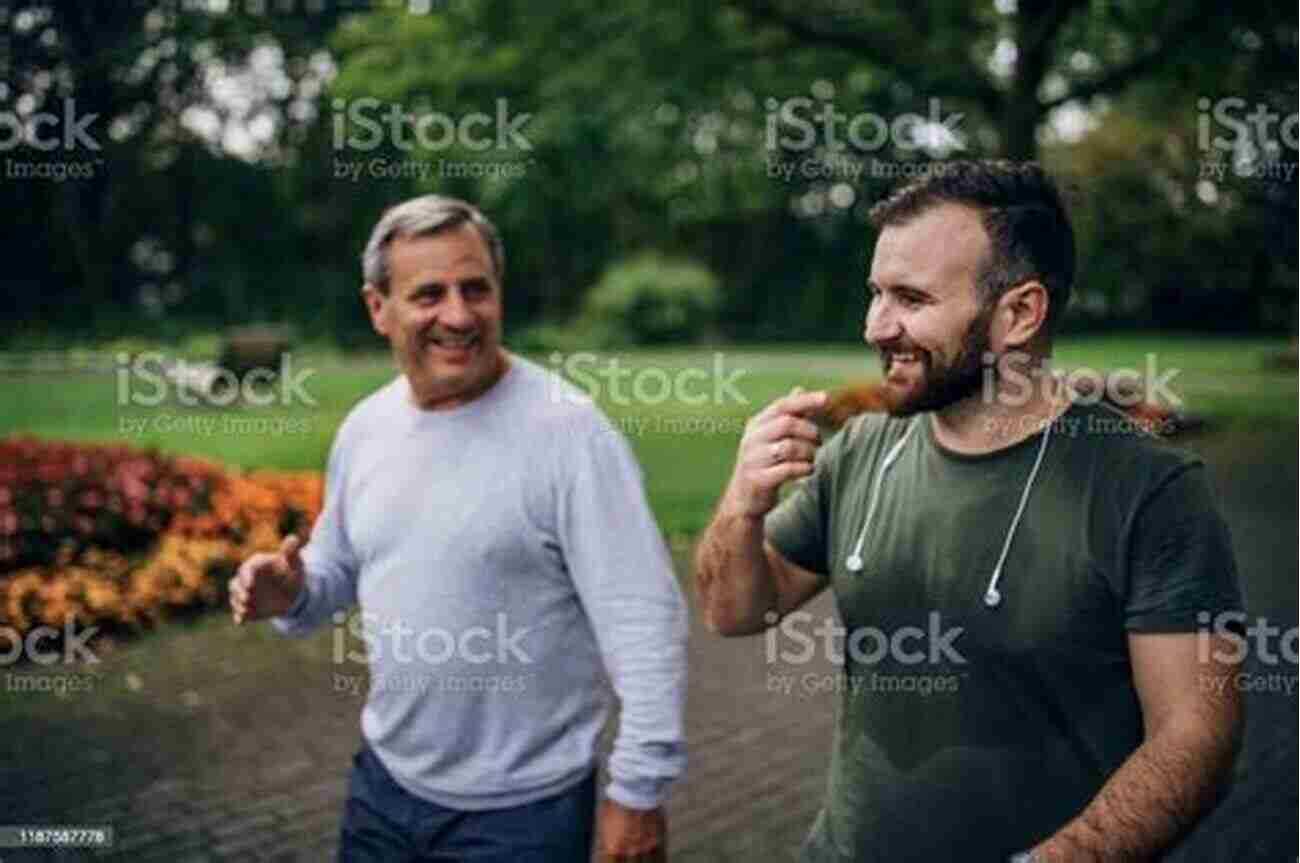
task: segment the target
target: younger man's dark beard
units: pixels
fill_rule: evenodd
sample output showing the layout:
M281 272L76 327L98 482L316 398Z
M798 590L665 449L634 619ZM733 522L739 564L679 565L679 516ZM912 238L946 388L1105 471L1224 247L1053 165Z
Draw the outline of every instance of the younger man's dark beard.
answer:
M953 362L940 368L925 364L923 385L916 397L902 399L888 406L888 411L892 416L905 417L921 412L937 411L977 393L982 385L984 356L990 348L989 328L995 304L990 303L983 306L969 324L963 336L961 350Z

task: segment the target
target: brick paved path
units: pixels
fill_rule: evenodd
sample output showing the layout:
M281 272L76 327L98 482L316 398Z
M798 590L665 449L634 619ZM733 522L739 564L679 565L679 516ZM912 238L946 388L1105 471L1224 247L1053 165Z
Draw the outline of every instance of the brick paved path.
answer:
M142 642L106 659L99 683L101 697L70 696L57 722L17 729L1 719L0 759L7 779L0 791L0 823L72 821L114 824L119 835L114 859L137 861L318 860L333 856L347 768L358 741L359 697L334 690L330 632L323 631L304 642L286 642L260 630L232 628L212 618L192 632L165 635L178 669L157 680L131 660L160 645ZM797 845L816 811L824 775L833 704L831 695L769 695L761 639L721 640L695 626L691 642L688 738L691 748L690 778L675 789L669 812L674 861L779 859L783 848ZM51 857L0 851L0 861ZM119 683L129 673L139 681L138 693ZM799 672L831 670L815 663ZM831 613L825 598L814 608Z
M317 861L333 857L347 767L358 742L359 697L335 691L329 631L304 640L282 640L263 627L236 628L211 615L192 627L174 626L121 648L98 666L94 694L72 694L55 709L31 696L0 695L0 823L100 822L115 825L119 839L111 858L126 861ZM691 766L686 779L676 785L669 807L672 858L675 862L788 860L816 813L822 791L832 724L833 695L770 692L762 639L722 640L703 632L696 621L691 641L688 722ZM1246 744L1233 793L1176 855L1175 860L1276 861L1296 859L1297 701L1293 694L1252 693ZM1232 469L1233 482L1223 487L1252 614L1295 626L1296 470L1244 466ZM88 859L86 854L26 854L0 849L0 861ZM820 617L833 607L824 596L811 609ZM816 664L798 668L799 673L831 671ZM1295 667L1280 667L1295 680Z

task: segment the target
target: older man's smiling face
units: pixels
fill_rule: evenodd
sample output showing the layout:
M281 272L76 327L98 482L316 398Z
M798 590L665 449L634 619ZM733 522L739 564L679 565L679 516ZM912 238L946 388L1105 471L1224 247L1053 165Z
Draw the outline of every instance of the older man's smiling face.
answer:
M393 238L386 250L389 280L386 293L368 285L364 294L375 330L388 339L397 362L407 377L419 407L431 410L454 407L475 399L493 385L506 370L507 358L501 346L501 287L493 269L491 257L483 238L472 225L464 224L429 235Z

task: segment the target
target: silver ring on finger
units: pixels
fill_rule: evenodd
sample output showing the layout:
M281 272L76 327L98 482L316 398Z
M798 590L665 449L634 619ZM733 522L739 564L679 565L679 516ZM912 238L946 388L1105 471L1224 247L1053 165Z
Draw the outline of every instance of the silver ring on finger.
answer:
M772 444L771 453L771 461L773 465L780 464L783 460L783 441L777 441Z

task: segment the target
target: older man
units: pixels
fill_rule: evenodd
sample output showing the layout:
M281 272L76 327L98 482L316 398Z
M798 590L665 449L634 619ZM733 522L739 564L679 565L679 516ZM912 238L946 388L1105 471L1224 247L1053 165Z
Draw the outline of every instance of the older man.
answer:
M825 804L802 850L811 861L1109 861L1151 859L1199 818L1229 769L1239 722L1239 697L1229 685L1237 653L1204 623L1240 605L1230 541L1200 461L1141 433L1111 408L1072 399L1045 365L1074 274L1074 235L1054 184L1034 165L955 163L898 191L872 211L879 232L870 274L864 339L882 356L889 413L855 420L818 450L818 430L806 418L825 404L825 393L799 393L777 400L748 423L730 483L699 549L695 575L709 626L727 635L759 632L830 586L844 622L844 683ZM804 478L778 507L777 489L794 478Z
M305 548L290 536L278 553L252 556L230 582L236 621L270 617L282 633L302 633L359 602L372 682L362 716L364 744L354 761L341 837L342 860L588 861L593 832L595 747L606 719L605 671L622 704L621 720L608 767L611 778L598 817L603 860L652 860L663 855L666 827L662 806L669 782L684 769L683 729L685 610L669 557L645 500L639 470L624 440L586 398L501 346L503 251L497 231L479 211L463 201L426 195L385 212L363 253L364 297L374 328L389 341L402 374L356 406L339 429L329 459L325 507Z

